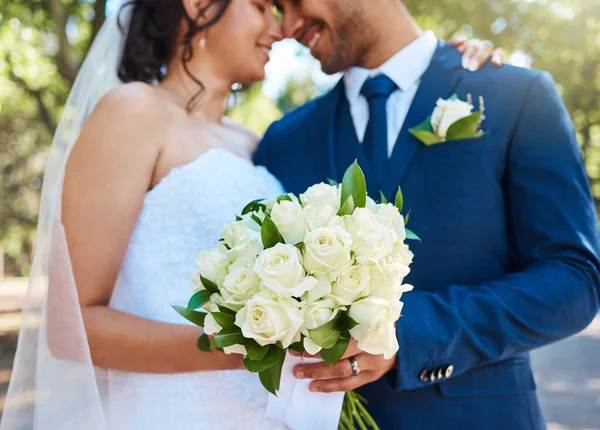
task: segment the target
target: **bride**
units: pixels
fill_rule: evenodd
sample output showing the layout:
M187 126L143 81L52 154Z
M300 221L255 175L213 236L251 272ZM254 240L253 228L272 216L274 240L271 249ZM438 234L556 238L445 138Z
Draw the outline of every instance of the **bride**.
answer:
M220 230L249 200L281 194L281 184L265 170L251 162L259 137L223 116L232 85L262 81L272 45L283 37L271 0L135 0L124 4L117 16L108 19L93 46L75 84L55 136L44 181L37 242L16 360L0 429L58 430L207 428L282 429L284 424L263 417L268 396L255 375L243 370L241 355L199 351L195 346L201 330L185 322L169 305L185 303L191 294L190 274L198 250L207 249L219 238ZM480 62L486 61L491 53L485 52Z

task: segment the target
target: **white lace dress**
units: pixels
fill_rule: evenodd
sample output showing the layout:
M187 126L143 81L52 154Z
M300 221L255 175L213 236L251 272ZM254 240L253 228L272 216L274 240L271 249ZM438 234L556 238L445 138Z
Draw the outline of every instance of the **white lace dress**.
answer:
M282 192L279 182L264 169L221 149L211 149L194 161L171 171L156 187L147 194L110 302L112 308L142 317L172 323L186 323L170 306L174 304L186 304L191 294L190 278L198 251L214 247L223 225L234 220L248 202L257 198L272 197ZM269 394L261 385L257 376L246 371L222 371L164 375L142 374L109 371L106 411L110 430L130 430L210 429L219 430L284 429L285 425L263 417Z

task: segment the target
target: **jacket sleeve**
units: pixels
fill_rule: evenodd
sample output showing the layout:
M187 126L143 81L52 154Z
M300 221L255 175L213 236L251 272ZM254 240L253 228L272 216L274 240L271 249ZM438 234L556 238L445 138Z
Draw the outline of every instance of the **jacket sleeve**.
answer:
M587 178L572 123L549 73L540 73L532 82L510 143L504 187L508 222L513 256L520 270L493 281L477 286L453 285L439 293L413 291L404 296L404 318L397 331L399 346L397 369L389 375L396 390L406 390L423 387L433 382L422 382L419 377L422 369L438 369L452 364L454 377L475 367L499 361L562 339L584 329L597 315L599 304L600 267L598 221Z

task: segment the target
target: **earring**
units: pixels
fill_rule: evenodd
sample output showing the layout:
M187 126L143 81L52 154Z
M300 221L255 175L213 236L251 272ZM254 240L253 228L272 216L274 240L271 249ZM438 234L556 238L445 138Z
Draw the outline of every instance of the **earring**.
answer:
M199 45L201 49L205 49L206 45L206 39L204 38L202 38L199 43Z

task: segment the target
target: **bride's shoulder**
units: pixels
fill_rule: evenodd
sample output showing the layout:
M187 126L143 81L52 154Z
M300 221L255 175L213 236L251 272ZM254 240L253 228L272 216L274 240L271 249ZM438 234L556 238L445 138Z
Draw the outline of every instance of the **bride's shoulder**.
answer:
M162 105L161 100L155 88L145 83L139 82L127 83L115 88L102 97L98 103L95 110L99 110L111 114L117 121L124 114L127 119L137 118L141 120L146 120L150 117L161 117L164 109Z

